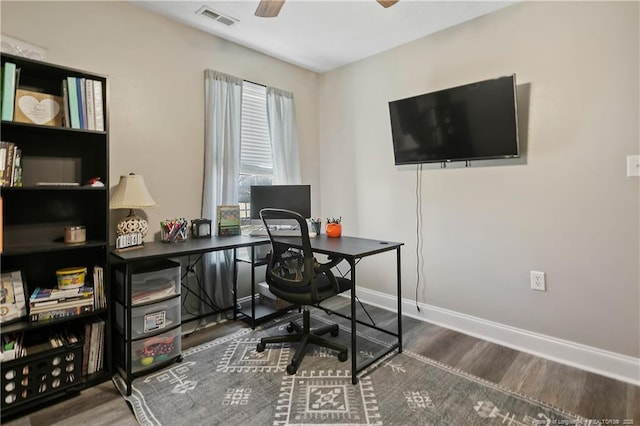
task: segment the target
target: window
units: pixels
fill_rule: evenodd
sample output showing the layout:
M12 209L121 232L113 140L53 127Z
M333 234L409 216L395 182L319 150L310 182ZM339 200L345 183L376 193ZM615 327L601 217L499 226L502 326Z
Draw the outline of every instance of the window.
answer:
M246 81L243 81L241 119L241 150L239 184L239 199L241 218L241 225L248 225L250 221L250 185L272 185L273 169L272 150L268 127L266 103L266 87Z

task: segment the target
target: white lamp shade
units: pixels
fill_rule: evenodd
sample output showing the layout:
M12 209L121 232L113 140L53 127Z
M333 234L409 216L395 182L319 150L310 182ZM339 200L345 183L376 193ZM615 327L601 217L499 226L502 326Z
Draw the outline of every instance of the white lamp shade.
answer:
M130 174L125 176L120 176L120 180L118 185L112 194L110 200L110 209L118 209L122 208L135 209L154 207L157 206L146 187L143 176L141 175Z

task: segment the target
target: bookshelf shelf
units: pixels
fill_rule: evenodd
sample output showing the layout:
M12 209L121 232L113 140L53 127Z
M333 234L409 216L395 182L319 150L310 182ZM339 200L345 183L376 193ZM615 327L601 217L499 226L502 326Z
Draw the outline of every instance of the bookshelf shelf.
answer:
M22 186L15 186L1 180L0 196L2 200L2 250L0 257L1 272L21 271L27 300L36 287L56 288L56 270L73 267L87 267L86 286L94 286L93 268L102 267L106 302L110 306L108 255L109 219L108 199L109 191L109 148L107 94L107 78L103 75L2 53L0 57L3 69L7 63L16 64L16 88L51 95L63 99L63 81L69 77L100 82L101 111L105 131L83 129L18 122L4 119L0 121L1 141L13 144L11 149L20 148L22 156ZM26 341L47 341L46 336L68 330L81 340L73 346L73 353L79 358L72 386L54 386L53 382L47 384L47 393L24 391L31 396L11 395L6 377L2 376L2 421L36 409L52 400L108 380L112 372L110 310L94 306L92 312L61 318L32 322L25 317L18 321L2 324L0 331L2 338L20 336ZM63 349L47 347L43 351L0 363L2 370L17 365L35 370L31 360L48 361ZM65 226L86 226L86 243L74 245L64 243ZM89 352L86 343L91 345L96 357L100 354L103 367L91 373L83 363ZM98 176L105 187L84 187L83 183ZM40 186L42 182L55 183L75 183L79 186ZM87 339L89 329L93 334L94 326L101 338ZM104 334L97 325L104 329Z

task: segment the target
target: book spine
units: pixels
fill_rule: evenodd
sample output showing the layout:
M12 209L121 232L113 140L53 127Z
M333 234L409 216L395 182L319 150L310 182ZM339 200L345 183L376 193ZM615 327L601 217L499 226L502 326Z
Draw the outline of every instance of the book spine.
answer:
M9 141L8 145L6 157L6 164L4 180L4 186L11 186L12 177L13 171L13 167L15 151L15 144Z
M95 130L94 104L94 100L93 81L89 79L85 79L85 92L87 120L87 130Z
M80 315L80 314L93 312L93 304L89 305L62 309L47 312L43 312L30 314L30 321L35 322L70 317Z
M7 61L4 65L3 77L2 102L2 109L1 116L2 120L13 120L14 112L14 107L16 84L16 65Z
M62 310L66 309L77 308L83 308L87 306L91 307L93 312L93 298L84 300L71 302L64 302L50 305L34 306L30 306L30 314L36 314L53 312Z
M63 109L63 127L70 128L71 126L69 111L68 85L67 79L63 79L62 84Z
M85 78L76 78L77 89L78 99L78 111L80 123L80 129L86 129L86 103L84 82Z
M3 186L5 181L6 168L7 164L7 160L8 142L6 142L0 141L0 186Z
M82 372L82 376L86 376L88 371L88 365L90 345L90 341L91 323L86 322L84 326L84 334L83 349Z
M75 129L79 129L80 127L79 111L78 102L77 82L75 77L67 77L68 95L69 106L71 123L71 127Z
M22 185L22 152L20 148L16 148L16 155L14 161L14 170L12 174L12 186L21 187Z
M94 108L95 126L95 130L100 131L104 131L104 119L103 100L102 81L93 81L94 97Z

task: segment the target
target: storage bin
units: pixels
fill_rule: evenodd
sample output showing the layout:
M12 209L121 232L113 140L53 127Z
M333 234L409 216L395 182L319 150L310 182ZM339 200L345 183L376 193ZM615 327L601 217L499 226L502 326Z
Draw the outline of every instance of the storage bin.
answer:
M180 316L181 312L180 305L180 297L174 297L173 299L167 300L149 305L146 305L132 308L131 317L131 339L137 339L146 335L154 333L166 328L170 328L180 323ZM126 314L127 312L125 307L119 303L116 303L116 326L120 332L124 333L128 328Z
M1 408L4 410L59 391L78 385L82 386L82 342L70 346L58 348L38 354L2 363L1 379L2 393Z
M131 342L132 351L131 356L131 370L133 374L143 370L154 367L159 363L179 356L181 352L181 327L180 326L167 332L143 339Z
M153 262L146 262L141 266L134 269L131 275L131 305L138 305L180 294L181 280L181 272L180 263L168 260L164 260ZM126 276L123 269L119 268L115 270L116 293L119 301L125 301Z

